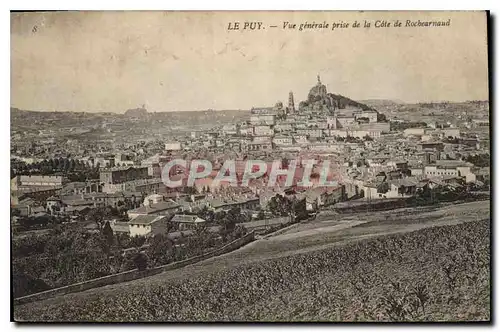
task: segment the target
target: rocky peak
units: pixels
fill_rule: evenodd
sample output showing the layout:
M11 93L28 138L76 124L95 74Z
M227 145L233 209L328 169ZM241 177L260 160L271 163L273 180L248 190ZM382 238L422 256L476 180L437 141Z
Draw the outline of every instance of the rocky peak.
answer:
M310 89L308 96L308 100L311 101L315 101L325 97L327 94L327 90L325 85L321 83L321 80L319 74L317 77L317 84Z

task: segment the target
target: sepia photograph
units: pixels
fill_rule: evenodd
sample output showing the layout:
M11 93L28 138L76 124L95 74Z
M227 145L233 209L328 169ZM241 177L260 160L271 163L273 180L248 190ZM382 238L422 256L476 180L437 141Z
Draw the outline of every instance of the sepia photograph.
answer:
M492 19L487 11L10 11L10 265L11 321L18 323L143 323L250 322L407 323L492 322L490 88L489 29Z

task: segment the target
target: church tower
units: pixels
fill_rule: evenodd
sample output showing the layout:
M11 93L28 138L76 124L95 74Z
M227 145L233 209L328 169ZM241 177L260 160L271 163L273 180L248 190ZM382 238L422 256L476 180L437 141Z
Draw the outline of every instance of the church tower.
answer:
M289 93L288 108L288 112L292 112L291 113L295 112L294 98L293 93L291 90Z

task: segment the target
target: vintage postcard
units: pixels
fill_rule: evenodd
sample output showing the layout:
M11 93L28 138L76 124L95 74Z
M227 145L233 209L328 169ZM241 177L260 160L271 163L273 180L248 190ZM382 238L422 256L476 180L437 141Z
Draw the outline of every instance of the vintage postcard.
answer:
M12 319L17 322L491 322L490 213L490 117L488 51L488 11L288 11L222 12L212 11L74 12L11 12L11 83L10 136Z

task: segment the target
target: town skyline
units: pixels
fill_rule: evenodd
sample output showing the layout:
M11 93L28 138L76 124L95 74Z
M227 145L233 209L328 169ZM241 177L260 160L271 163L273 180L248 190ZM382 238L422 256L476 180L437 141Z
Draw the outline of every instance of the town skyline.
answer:
M288 20L302 21L323 18L327 20L372 17L383 13L364 12L280 13L241 12L225 13L191 13L189 17L182 12L118 12L96 13L74 12L58 13L12 13L11 28L12 43L11 56L11 107L27 110L119 113L144 105L152 112L249 109L253 107L272 106L278 101L286 102L289 91L293 91L297 101L306 100L308 88L319 73L329 92L340 94L355 100L381 99L402 101L406 103L443 101L488 100L487 50L482 43L486 44L486 25L470 18L484 13L466 16L456 12L445 14L452 17L453 27L432 31L411 29L395 31L387 30L354 31L336 33L307 31L295 34L286 31L245 33L227 31L227 22L250 17L264 22ZM418 43L425 43L426 50L419 48ZM458 46L465 52L454 52ZM439 52L429 51L438 47ZM444 15L437 12L433 16Z
M383 322L491 322L491 118L488 85L487 11L442 12L207 12L63 12L11 14L10 192L10 268L11 320L17 322Z

